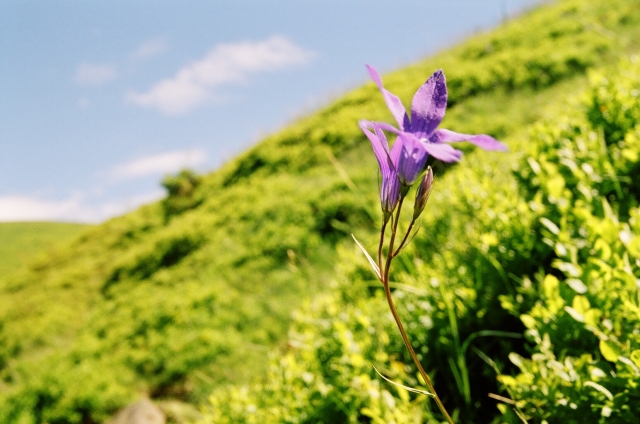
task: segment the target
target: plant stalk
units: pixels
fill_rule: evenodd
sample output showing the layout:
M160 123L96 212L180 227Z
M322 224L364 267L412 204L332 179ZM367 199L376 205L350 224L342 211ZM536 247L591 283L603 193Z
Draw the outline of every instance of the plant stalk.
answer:
M415 223L415 218L410 224L403 239L400 244L396 250L393 254L393 257L397 256L404 247L410 233Z
M380 237L380 239L378 253L378 267L381 273L383 272L382 265L382 252L387 223L388 223L388 218L383 221Z
M391 261L399 251L394 253L394 244L403 201L401 197L396 213L396 218L393 223L387 256L384 270L381 270L382 277L381 281L383 285L388 304L405 345L409 351L414 363L418 369L420 374L426 383L436 402L439 409L446 419L449 424L454 424L453 420L446 410L442 402L436 392L430 378L423 368L410 342L403 325L396 310L393 302L389 285L389 274ZM382 241L379 250L379 258L381 257L382 249ZM406 235L403 241L403 244L406 240Z

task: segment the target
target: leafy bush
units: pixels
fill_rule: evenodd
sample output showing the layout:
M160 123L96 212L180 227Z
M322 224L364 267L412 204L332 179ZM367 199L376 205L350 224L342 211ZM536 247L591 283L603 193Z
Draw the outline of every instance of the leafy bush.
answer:
M637 64L627 65L608 79L596 76L585 101L571 103L563 115L536 126L525 142L528 152L518 160L512 180L502 173L509 172L508 160L494 161L482 154L475 154L437 182L428 212L411 254L400 258L402 267L392 276L397 301L426 368L435 375L435 383L458 422L520 422L520 417L551 422L597 421L604 416L618 422L631 422L638 398L633 390L640 374L640 350L636 344L638 310L637 277L638 273L636 232L639 214L635 192L639 127L627 124L640 108L633 82L638 80ZM272 369L262 384L214 391L205 422L268 422L269 417L286 422L352 422L364 420L369 409L366 391L354 383L364 372L388 389L392 388L371 372L374 364L384 363L384 356L363 355L366 364L360 368L335 365L350 361L339 343L343 338L335 323L346 319L353 343L366 342L372 338L351 315L352 307L360 311L374 329L381 353L405 370L405 374L390 375L409 385L419 384L398 339L365 261L360 261L361 266L349 268L330 303L337 304L321 313L307 308L297 316L290 335L292 348L272 359ZM496 418L494 406L485 400L488 393L499 391L498 383L507 388L516 405L498 404L504 415ZM422 409L423 416L397 406L398 416L378 416L385 420L432 420L429 410ZM346 414L334 400L336 388L357 407ZM627 126L621 137L604 138L603 121L614 130ZM300 338L301 319L311 323L306 337ZM343 269L354 260L341 253ZM393 389L388 391L401 403L401 394ZM315 297L314 302L329 302L327 298ZM531 359L526 359L528 348L533 348ZM532 345L522 344L523 334ZM496 382L495 369L503 372ZM522 316L522 323L508 315ZM336 419L336 409L345 413ZM313 384L321 381L324 391ZM615 109L625 113L606 114Z
M162 202L165 212L166 219L198 206L204 200L202 192L196 190L201 183L202 177L197 175L193 170L184 169L175 176L168 175L162 181L162 185L167 191L167 196Z
M400 351L401 343L381 297L370 298L367 286L358 281L356 287L347 275L369 270L353 265L345 265L351 269L342 269L342 277L332 285L332 293L317 296L294 315L287 345L283 354L271 357L269 370L264 383L248 387L235 387L215 392L211 397L211 403L205 413L205 421L219 423L289 423L324 422L421 423L430 416L424 409L424 398L410 396L406 391L380 381L370 364L375 363L384 373L399 381L412 380L407 373L411 369L388 352ZM346 264L356 264L354 252L341 249L340 255Z
M640 99L637 87L640 80L640 64L635 58L633 63L623 63L615 75L594 74L591 89L586 99L563 119L538 126L532 135L532 148L517 172L530 207L540 221L538 238L553 254L549 269L542 269L535 277L535 282L525 294L535 299L535 305L520 316L535 349L529 360L514 354L509 358L522 371L514 377L504 375L499 378L515 397L522 412L533 419L564 423L593 422L635 422L640 400L636 388L640 380L640 298L638 294L640 271L640 217L638 183L638 168L640 149Z

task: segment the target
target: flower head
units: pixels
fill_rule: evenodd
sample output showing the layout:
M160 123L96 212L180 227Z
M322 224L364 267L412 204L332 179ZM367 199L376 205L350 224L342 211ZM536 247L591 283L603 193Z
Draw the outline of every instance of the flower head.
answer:
M361 122L360 126L366 128L375 127L398 134L398 140L391 150L392 153L398 141L402 144L398 149L402 152L394 164L398 166L397 170L399 178L413 176L413 167L422 164L423 168L428 154L445 162L457 162L463 154L446 143L462 141L468 141L486 150L507 150L506 146L502 143L487 135L474 135L457 133L446 129L436 129L444 117L447 104L447 91L444 73L440 70L434 72L422 86L415 93L412 101L410 118L399 98L384 88L381 78L374 68L367 65L370 76L379 88L388 107L397 122L398 128L386 123ZM422 170L421 168L413 179L406 178L403 184L409 181L414 182ZM400 163L400 157L405 157L404 162ZM418 155L417 150L424 152Z
M374 133L365 127L361 127L363 131L370 141L379 164L382 177L382 181L380 189L381 204L384 212L388 214L394 210L399 200L400 185L395 166L391 158L388 143L384 133L379 127L373 127Z
M400 133L390 150L385 134L377 123L363 120L359 123L362 130L371 142L383 176L383 187L385 182L385 172L388 172L388 178L397 180L403 186L411 186L422 173L428 157L427 152L418 140Z

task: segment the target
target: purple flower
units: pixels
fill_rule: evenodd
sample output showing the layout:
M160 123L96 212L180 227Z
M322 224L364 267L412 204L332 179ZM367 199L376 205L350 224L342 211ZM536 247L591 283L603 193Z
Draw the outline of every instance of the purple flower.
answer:
M383 174L383 187L385 182L385 174L386 168L382 167L388 167L389 179L392 177L404 186L411 186L416 180L422 172L427 160L427 152L419 141L414 137L408 137L404 134L399 134L396 141L390 151L386 137L379 124L363 120L359 124L361 129L367 136L371 142L377 159ZM375 133L370 132L372 128Z
M382 208L385 213L391 213L395 208L399 200L400 184L396 171L397 166L391 158L388 143L384 132L377 126L373 126L374 133L365 127L361 126L362 130L369 139L372 145L374 152L379 164L382 177L382 181L380 191L381 202Z
M374 68L367 65L369 73L381 92L389 109L397 122L398 129L387 123L376 123L365 121L360 122L361 128L377 128L398 134L398 138L391 150L390 157L402 183L409 185L413 184L422 171L429 154L445 162L457 162L463 154L446 143L462 141L467 141L486 150L508 150L504 144L487 135L473 135L457 133L449 130L437 128L444 117L447 103L447 91L445 77L441 69L437 71L418 89L413 98L411 106L411 118L407 113L399 98L384 88L380 76Z

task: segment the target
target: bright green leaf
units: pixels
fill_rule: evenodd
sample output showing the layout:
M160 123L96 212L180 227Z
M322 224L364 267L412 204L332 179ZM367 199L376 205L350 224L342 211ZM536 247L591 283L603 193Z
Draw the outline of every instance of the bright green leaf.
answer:
M578 312L583 315L589 310L590 306L590 304L588 300L585 296L577 295L578 296L574 296L572 303L572 307Z
M612 362L617 362L618 357L621 353L620 347L615 343L609 340L601 340L599 345L601 353L606 360Z

